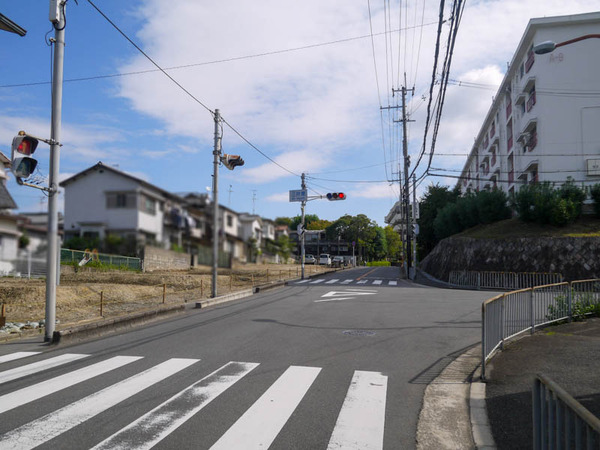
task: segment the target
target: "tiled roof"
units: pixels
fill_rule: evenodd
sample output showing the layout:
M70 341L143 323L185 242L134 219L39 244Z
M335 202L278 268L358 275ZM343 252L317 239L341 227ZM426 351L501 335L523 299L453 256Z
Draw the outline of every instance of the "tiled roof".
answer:
M16 209L17 205L16 204L3 182L0 181L0 209Z

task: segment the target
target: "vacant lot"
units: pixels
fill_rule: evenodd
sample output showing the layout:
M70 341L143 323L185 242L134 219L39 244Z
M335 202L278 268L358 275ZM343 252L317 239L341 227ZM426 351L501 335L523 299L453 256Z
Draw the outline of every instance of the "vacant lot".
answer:
M103 317L112 317L136 311L153 308L161 304L173 304L196 301L211 297L212 289L211 285L212 277L210 267L202 267L186 271L139 273L118 271L102 272L85 269L75 273L63 273L57 291L56 317L59 322L57 329L73 324L97 320ZM16 322L39 321L45 317L45 281L14 278L0 278L0 302L6 305L6 322ZM249 264L236 266L231 270L219 270L217 293L221 295L249 288L253 286L280 280L294 279L300 277L300 265L253 265ZM306 266L306 275L323 272L331 269L317 266Z

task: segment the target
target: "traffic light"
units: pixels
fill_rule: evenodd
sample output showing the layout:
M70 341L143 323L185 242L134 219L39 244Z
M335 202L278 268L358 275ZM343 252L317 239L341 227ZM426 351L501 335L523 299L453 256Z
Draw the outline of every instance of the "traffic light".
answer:
M338 193L328 193L326 196L329 201L345 200L346 199L346 195L344 193L340 192Z
M11 170L17 178L28 178L34 171L37 165L37 160L31 157L38 145L38 139L28 136L24 131L20 131L17 137L13 137L11 157Z
M243 159L238 155L223 154L221 158L221 162L222 162L224 166L231 170L238 166L243 166L245 163Z

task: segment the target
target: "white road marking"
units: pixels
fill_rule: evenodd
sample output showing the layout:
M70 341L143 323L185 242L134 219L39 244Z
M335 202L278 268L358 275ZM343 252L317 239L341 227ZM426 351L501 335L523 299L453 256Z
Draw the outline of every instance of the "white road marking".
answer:
M42 352L15 352L17 353L7 354L9 355L0 356L0 363L2 363L19 359L34 355L41 353Z
M247 449L268 448L274 440L310 387L321 369L314 367L308 367L290 366L282 375L211 448L215 450Z
M182 370L198 361L194 359L173 358L147 370L55 411L11 431L2 436L0 450L31 449L40 445L69 430L149 387Z
M353 378L340 412L329 443L328 450L339 449L359 449L370 450L383 448L383 443L385 419L385 410L387 383L387 377L378 372L355 371Z
M389 281L389 285L394 286L395 286L399 283L396 281Z
M306 279L296 282L296 284L300 284L309 282L311 280L309 279Z
M374 280L373 283L375 285L380 285L382 284L382 280Z
M358 296L365 295L373 295L377 293L377 291L371 291L351 290L347 290L343 291L331 291L321 296L321 298L335 297L353 295L360 295Z
M320 300L313 301L316 303L319 302L324 302L339 301L346 300L354 298L355 297L345 297L341 298L331 298Z
M352 279L347 279L343 281L342 280L342 284L348 284L352 282L353 281L355 280Z
M339 279L332 279L328 281L324 284L332 284L339 281Z
M224 366L174 396L96 446L94 450L109 450L150 449L184 423L222 393L259 365L255 363L229 362Z
M85 354L71 354L67 353L56 357L45 360L2 372L0 372L0 384L20 378L29 375L36 373L81 359L90 356Z
M316 279L318 280L311 281L310 284L316 284L321 283L326 280L322 279Z
M367 280L361 280L356 283L358 284L365 284L369 281Z
M138 360L143 357L127 356L118 356L57 377L36 384L7 394L0 397L0 414L30 402L105 373Z

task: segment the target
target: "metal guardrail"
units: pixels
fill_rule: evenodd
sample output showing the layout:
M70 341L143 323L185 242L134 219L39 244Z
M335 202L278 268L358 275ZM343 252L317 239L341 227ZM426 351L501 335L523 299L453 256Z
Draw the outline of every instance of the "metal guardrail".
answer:
M563 282L563 276L557 273L517 272L470 271L451 271L449 275L449 284L464 287L498 289L522 289L540 285L545 285Z
M533 392L533 450L558 449L584 449L600 448L600 420L558 385L546 376L539 374L534 381Z

